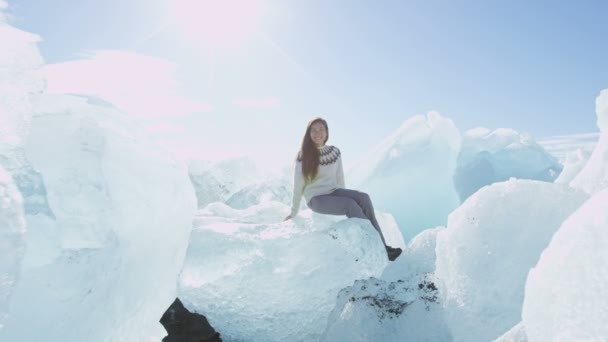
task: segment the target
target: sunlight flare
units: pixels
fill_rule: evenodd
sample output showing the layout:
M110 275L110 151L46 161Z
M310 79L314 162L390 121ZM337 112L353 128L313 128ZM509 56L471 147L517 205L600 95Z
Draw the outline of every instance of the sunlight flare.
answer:
M220 1L208 0L171 0L169 9L171 21L183 37L190 43L196 46L218 50L227 50L241 47L257 30L264 12L264 2L260 0L224 0Z

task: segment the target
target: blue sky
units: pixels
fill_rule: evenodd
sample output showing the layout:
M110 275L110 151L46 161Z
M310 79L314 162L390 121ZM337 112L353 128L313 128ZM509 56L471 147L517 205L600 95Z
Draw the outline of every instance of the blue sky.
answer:
M247 35L231 50L194 40L167 19L167 0L45 1L9 1L10 24L41 36L40 50L47 63L58 63L80 59L84 54L99 50L121 50L169 61L175 65L175 78L180 94L209 105L207 110L174 117L145 119L148 124L171 128L155 130L155 134L177 149L190 146L192 151L216 151L199 155L210 158L245 154L270 163L288 163L297 150L305 124L311 117L319 115L328 119L330 126L330 143L340 146L348 164L378 143L411 116L435 110L452 119L461 131L479 126L491 128L508 127L540 137L597 131L594 100L602 89L608 88L608 25L605 18L608 8L607 1L552 2L546 1L319 1L262 0L262 13ZM219 34L240 20L237 0L231 12L223 12L211 34ZM204 8L191 10L195 18L206 18Z

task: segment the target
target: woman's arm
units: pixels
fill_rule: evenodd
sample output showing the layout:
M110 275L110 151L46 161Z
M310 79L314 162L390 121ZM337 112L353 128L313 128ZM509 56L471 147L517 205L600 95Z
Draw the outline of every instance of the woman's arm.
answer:
M295 164L294 177L294 183L292 203L291 214L285 219L293 218L298 214L305 184L304 177L302 171L302 164L296 160Z
M337 171L336 175L337 183L339 188L345 188L344 174L342 162L341 153L340 154L336 162L337 162Z

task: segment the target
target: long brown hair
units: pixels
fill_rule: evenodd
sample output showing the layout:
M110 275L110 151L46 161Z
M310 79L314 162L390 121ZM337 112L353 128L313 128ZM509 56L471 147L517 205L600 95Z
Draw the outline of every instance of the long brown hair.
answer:
M329 132L327 123L323 118L317 117L308 122L306 131L302 140L301 151L302 170L306 184L310 182L317 176L320 159L320 152L318 148L312 140L310 136L311 128L314 123L321 122L325 127L327 134L324 143L326 143L329 137Z

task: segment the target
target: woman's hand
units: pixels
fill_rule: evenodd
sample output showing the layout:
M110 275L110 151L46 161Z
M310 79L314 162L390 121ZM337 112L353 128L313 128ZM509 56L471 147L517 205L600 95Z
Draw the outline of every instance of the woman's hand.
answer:
M286 217L285 218L283 221L286 221L292 218L291 214Z

